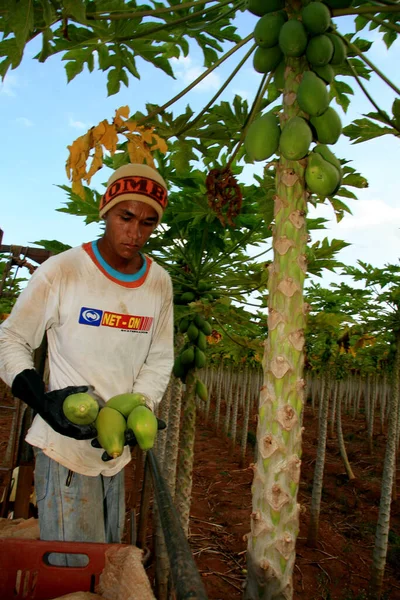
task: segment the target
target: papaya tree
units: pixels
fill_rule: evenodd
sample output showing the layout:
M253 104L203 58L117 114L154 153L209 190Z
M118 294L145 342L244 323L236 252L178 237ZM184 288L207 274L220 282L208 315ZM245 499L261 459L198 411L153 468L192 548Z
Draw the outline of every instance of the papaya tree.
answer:
M374 296L374 304L379 307L374 316L374 324L377 330L388 329L392 337L394 349L393 380L390 404L386 451L383 467L381 491L381 495L373 555L370 587L374 597L380 598L383 591L383 579L386 561L390 523L390 511L395 473L398 426L399 420L399 384L400 362L400 266L387 263L383 268L375 268L371 265L359 261L358 267L347 267L346 272L352 276L355 280L364 282L365 287L371 289Z
M355 33L342 35L332 19L344 15L356 15L356 30L377 26L387 46L391 46L399 31L396 16L400 8L395 2L362 2L356 7L350 6L350 0L328 0L321 2L290 0L250 0L246 3L220 2L216 4L201 1L137 6L120 0L104 0L100 6L89 1L16 0L5 4L0 17L0 27L4 34L0 49L3 59L0 69L2 75L20 63L26 44L40 35L43 48L37 57L41 61L62 52L69 81L85 67L94 69L94 52L100 69L107 72L109 94L116 93L122 83L129 84L129 75L140 76L134 58L140 57L173 76L170 58L187 54L190 41L196 42L203 51L206 70L179 95L163 106L151 106L142 121L161 128L162 115L169 106L245 45L252 44L220 90L196 118L189 114L168 124L169 138L180 147L181 164L198 158L222 137L227 145L237 144L213 178L209 190L217 209L221 208L221 197L214 182L230 178L238 161L270 161L264 170L274 169L273 259L268 266L268 332L263 363L264 381L260 396L257 438L257 461L254 466L253 507L248 545L248 576L245 596L247 600L266 598L292 598L292 578L299 513L297 502L301 460L301 428L304 388L304 334L307 310L303 290L307 269L308 232L306 219L308 203L330 202L338 219L349 210L342 199L355 197L346 186L364 187L366 183L345 160L337 158L328 147L336 143L343 131L339 114L331 105L333 99L346 111L354 89L338 77L350 77L370 101L374 111L345 129L344 133L356 143L382 135L399 133L399 98L394 99L391 115L381 109L364 84L372 71L385 81L396 96L400 96L400 89L365 56L372 43L356 37ZM261 74L261 84L249 114L238 117L235 136L226 127L222 117L214 114L214 123L207 121L208 109L251 55L255 71ZM231 22L237 12L245 9L260 18L254 29L241 39ZM201 139L193 149L193 137ZM226 51L225 42L233 45ZM193 136L194 127L200 130Z

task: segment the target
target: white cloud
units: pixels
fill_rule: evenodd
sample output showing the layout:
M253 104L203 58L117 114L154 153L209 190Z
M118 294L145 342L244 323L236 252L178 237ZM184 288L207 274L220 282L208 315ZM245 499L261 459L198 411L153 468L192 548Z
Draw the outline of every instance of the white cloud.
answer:
M33 122L27 118L25 117L19 117L15 119L17 123L23 125L23 126L28 128L33 126Z
M0 84L0 95L5 95L11 97L15 97L15 88L19 88L18 80L16 76L12 74L7 74L4 79Z
M83 122L76 120L71 116L69 118L69 126L76 129L82 129L80 130L88 129L88 126Z
M376 267L380 268L385 264L397 263L400 258L400 207L395 207L378 198L371 200L359 200L355 202L348 201L348 206L352 209L353 215L346 215L340 223L336 223L331 206L325 206L310 210L309 217L321 216L329 220L326 226L327 230L311 231L312 243L325 237L344 240L351 245L340 252L337 258L346 264L355 265L358 260L369 263Z
M183 83L185 87L197 79L200 75L206 71L205 68L195 63L188 57L181 57L178 59L172 59L174 68L174 72L179 82L179 80ZM221 81L219 76L213 71L208 75L199 83L195 87L192 91L203 92L213 90L218 90L221 86Z

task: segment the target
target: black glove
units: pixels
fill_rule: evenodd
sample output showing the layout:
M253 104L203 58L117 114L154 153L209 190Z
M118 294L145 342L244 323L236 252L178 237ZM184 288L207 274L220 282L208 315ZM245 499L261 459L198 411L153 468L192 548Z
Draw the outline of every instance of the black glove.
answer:
M23 401L35 411L57 432L65 436L79 440L90 439L97 435L97 429L92 425L86 425L82 426L71 423L65 416L63 412L63 403L66 397L72 394L87 392L88 386L70 386L60 390L56 390L46 393L44 383L42 379L34 369L26 369L15 377L11 389L13 395Z
M127 445L131 448L136 447L137 443L136 437L131 429L126 429L125 434L125 445ZM166 428L166 423L162 420L157 417L158 430L162 430ZM114 459L105 451L102 455L102 461L107 462ZM91 441L91 444L93 447L101 449L102 447L99 442L97 438L96 438Z

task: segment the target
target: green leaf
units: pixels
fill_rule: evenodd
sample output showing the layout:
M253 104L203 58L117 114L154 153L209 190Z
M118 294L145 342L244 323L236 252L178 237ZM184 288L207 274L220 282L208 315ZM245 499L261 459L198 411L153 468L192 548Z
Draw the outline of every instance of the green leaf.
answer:
M77 75L82 72L82 71L84 67L84 62L72 61L65 63L65 68L67 75L67 79L68 83Z
M53 4L52 6L51 0L40 0L40 3L42 7L43 11L43 19L46 26L47 26L51 25L54 19L55 14Z
M346 185L359 188L367 188L368 186L368 181L363 176L358 173L352 173L344 176L342 181L342 185Z
M400 99L396 98L393 103L392 107L393 119L396 126L396 127L400 129Z
M10 14L8 22L10 29L14 34L17 46L22 53L29 36L29 34L34 30L34 11L33 0L11 0L9 8Z
M63 4L64 10L67 15L75 18L78 22L82 23L86 23L86 6L84 0L63 0Z
M342 81L335 79L330 86L330 98L336 100L337 104L341 106L346 113L348 108L350 103L350 99L348 95L354 95L353 89L349 85Z
M365 118L363 119L356 119L354 122L343 129L343 134L350 138L352 140L352 144L355 144L370 140L387 134L392 134L396 131L392 128L386 127L381 127L369 119Z
M38 58L39 62L45 62L45 61L52 53L52 47L50 43L53 37L53 34L50 28L43 30L42 37L42 49Z
M115 69L111 69L108 73L107 86L108 96L114 95L115 94L119 92L120 88L120 76L121 70L119 69L113 68Z
M345 211L346 212L352 215L351 211L347 205L336 197L327 197L330 202L335 213L336 219L338 223L341 221L344 216Z

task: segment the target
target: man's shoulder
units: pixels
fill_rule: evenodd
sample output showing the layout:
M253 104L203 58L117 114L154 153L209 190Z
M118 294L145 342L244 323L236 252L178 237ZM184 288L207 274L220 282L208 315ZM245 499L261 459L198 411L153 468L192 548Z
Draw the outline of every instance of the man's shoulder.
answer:
M38 271L43 273L47 272L48 273L54 270L58 270L63 267L71 264L76 265L78 261L80 256L84 256L84 252L82 246L76 246L78 247L73 247L51 256L39 266Z

